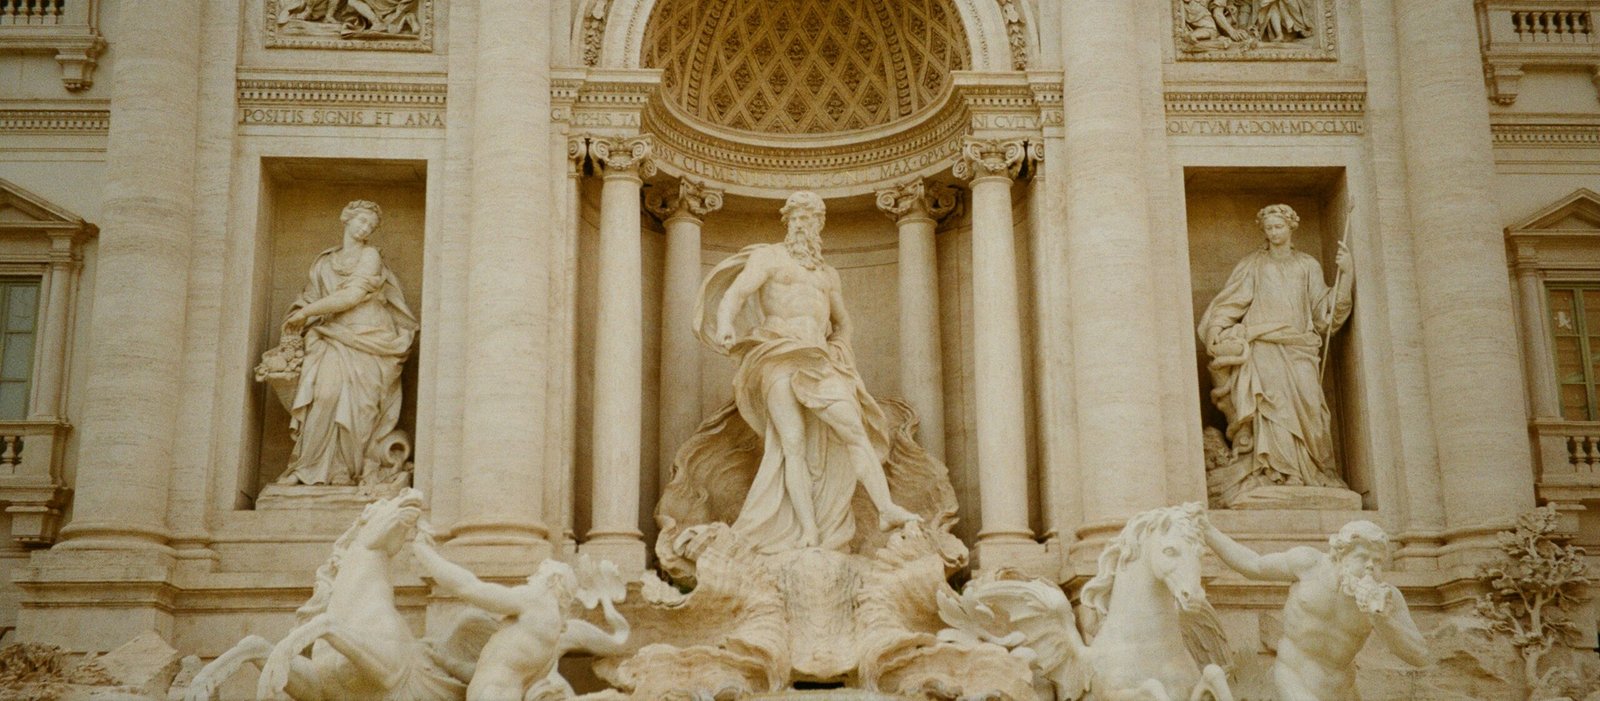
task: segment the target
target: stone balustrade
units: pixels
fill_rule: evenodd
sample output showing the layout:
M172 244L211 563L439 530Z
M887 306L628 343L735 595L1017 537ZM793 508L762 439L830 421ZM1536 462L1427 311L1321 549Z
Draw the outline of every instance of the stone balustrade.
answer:
M55 421L0 421L0 501L11 518L11 538L25 545L50 545L55 541L68 491L63 478L64 450L70 425Z
M1480 5L1478 23L1490 95L1498 104L1507 105L1514 103L1519 92L1521 79L1527 66L1586 67L1600 74L1600 46L1594 30L1594 17L1600 5L1598 0L1573 0L1563 3L1531 3L1524 0L1488 0Z

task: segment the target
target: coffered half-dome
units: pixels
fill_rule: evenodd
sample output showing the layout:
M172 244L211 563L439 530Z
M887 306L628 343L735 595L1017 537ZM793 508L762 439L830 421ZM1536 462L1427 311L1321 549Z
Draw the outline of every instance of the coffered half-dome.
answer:
M659 0L644 34L642 64L663 70L661 95L682 118L725 130L763 135L797 135L851 132L879 128L922 115L941 104L951 88L951 72L969 67L968 43L960 15L946 0Z

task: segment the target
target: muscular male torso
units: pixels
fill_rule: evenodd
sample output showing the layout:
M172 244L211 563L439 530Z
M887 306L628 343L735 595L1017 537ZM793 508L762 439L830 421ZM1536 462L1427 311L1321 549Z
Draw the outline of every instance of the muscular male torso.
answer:
M1304 574L1291 587L1285 609L1284 636L1279 645L1279 663L1290 667L1307 690L1316 694L1316 698L1350 698L1342 692L1353 683L1351 663L1373 629L1366 614L1359 609L1354 598L1340 592L1336 568L1331 561L1325 560Z
M807 268L791 257L781 245L775 245L752 257L751 266L758 266L764 280L757 295L765 318L763 325L768 329L786 337L801 339L821 344L825 343L830 330L832 292L838 284L837 272L830 266L822 265L815 269Z

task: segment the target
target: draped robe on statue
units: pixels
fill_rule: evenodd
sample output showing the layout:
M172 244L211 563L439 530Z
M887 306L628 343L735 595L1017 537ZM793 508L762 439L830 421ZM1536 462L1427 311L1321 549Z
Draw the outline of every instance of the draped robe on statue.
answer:
M336 261L337 246L321 253L312 266L308 285L290 308L290 312L341 289L356 287L366 293L362 301L342 312L326 315L305 329L305 354L299 382L291 408L291 432L295 439L293 458L280 482L312 484L352 484L385 464L389 436L398 424L402 402L401 371L419 324L407 306L397 279L385 264L377 275L359 275L353 270L341 270Z
M1240 355L1213 358L1208 366L1213 378L1212 400L1228 419L1226 434L1233 446L1232 464L1209 474L1210 491L1225 502L1254 487L1271 484L1344 488L1335 468L1330 413L1320 381L1320 357L1323 338L1346 322L1352 307L1348 294L1342 299L1324 283L1320 265L1309 255L1296 251L1279 260L1264 247L1245 257L1235 268L1225 286L1201 316L1198 328L1202 343L1240 344L1244 350Z

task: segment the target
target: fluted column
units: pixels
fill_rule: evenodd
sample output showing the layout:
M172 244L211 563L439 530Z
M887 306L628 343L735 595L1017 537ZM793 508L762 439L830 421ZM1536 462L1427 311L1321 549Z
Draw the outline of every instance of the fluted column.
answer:
M99 242L93 318L91 329L89 394L79 426L82 432L73 521L63 532L62 548L166 548L169 472L173 467L178 405L172 398L179 383L187 299L187 282L194 223L194 175L201 4L189 0L154 0L123 16L117 42L105 167L104 230Z
M36 380L35 399L29 417L36 420L60 420L64 418L60 403L65 372L65 360L69 322L80 263L77 256L77 243L81 232L51 237L51 253L48 271L44 278L45 311L39 341L41 345L40 364L34 373Z
M645 567L645 549L639 524L642 417L642 328L641 195L642 179L654 173L649 136L621 139L593 138L589 145L591 160L602 176L600 239L598 257L599 293L597 307L592 435L592 525L581 551L614 562L626 575L638 575Z
M1065 159L1060 168L1065 181L1066 215L1064 230L1067 281L1072 302L1069 318L1072 343L1083 504L1088 527L1078 532L1086 540L1113 533L1120 521L1138 512L1166 504L1166 469L1200 469L1196 466L1167 463L1161 435L1168 429L1161 408L1162 382L1157 344L1158 295L1151 269L1154 252L1144 142L1147 137L1142 99L1147 72L1160 69L1143 61L1138 32L1104 30L1126 20L1127 6L1119 0L1082 0L1063 21Z
M1494 163L1474 12L1470 3L1400 0L1394 2L1400 76L1401 124L1427 374L1449 539L1492 546L1494 529L1509 527L1517 513L1534 505L1523 388L1503 243L1493 189Z
M666 230L660 366L660 483L664 488L669 479L672 462L679 447L690 438L703 417L700 399L701 377L698 343L693 331L696 322L693 313L701 277L701 230L704 217L722 206L722 191L682 178L675 195L648 197L645 205L662 220Z
M478 7L474 105L471 190L472 224L469 241L465 395L461 505L462 518L452 530L455 546L505 549L536 558L551 553L543 510L543 455L547 337L549 332L547 228L552 220L553 178L549 175L550 141L542 136L549 122L548 23L519 3L485 0Z
M899 361L902 392L916 413L921 427L919 442L931 454L942 461L945 453L943 381L935 231L938 221L953 210L956 201L953 188L936 186L931 195L921 179L877 192L877 207L895 220L898 229L899 329Z
M981 517L977 557L986 569L997 563L985 556L986 545L1033 545L1030 526L1020 309L1011 192L1011 185L1031 156L1029 144L1023 140L999 141L968 140L954 171L958 177L971 179L973 287L974 304L984 310L974 315L975 413Z

